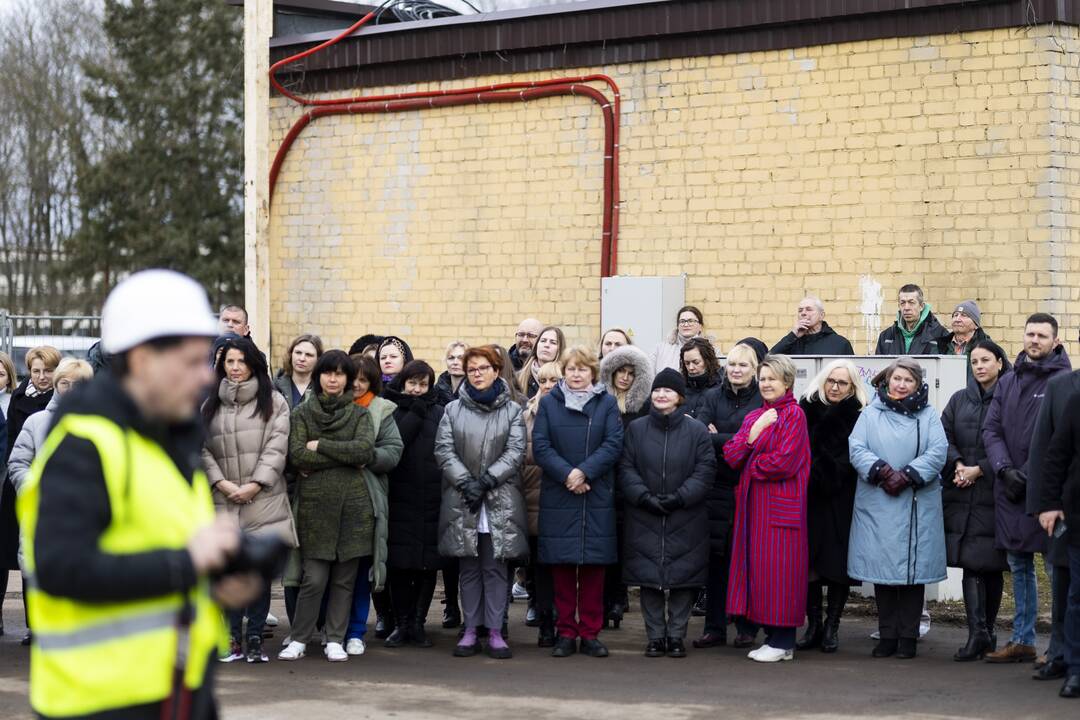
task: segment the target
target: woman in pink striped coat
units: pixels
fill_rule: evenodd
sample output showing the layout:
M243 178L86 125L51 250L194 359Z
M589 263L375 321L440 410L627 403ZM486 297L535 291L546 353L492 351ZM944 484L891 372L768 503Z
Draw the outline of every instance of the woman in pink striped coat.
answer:
M728 615L744 617L752 626L765 628L766 643L748 655L757 662L775 662L793 659L797 628L802 624L806 599L804 590L808 573L807 490L811 463L806 418L793 395L796 368L788 356L769 355L760 363L758 380L764 406L747 415L739 432L724 447L724 458L730 467L741 472L736 494L736 511L727 600Z

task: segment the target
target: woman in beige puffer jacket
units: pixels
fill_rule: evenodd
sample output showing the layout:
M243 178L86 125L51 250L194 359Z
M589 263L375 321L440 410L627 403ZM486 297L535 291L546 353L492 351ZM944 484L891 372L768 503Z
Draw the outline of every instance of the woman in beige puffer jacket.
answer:
M241 338L226 342L217 364L218 392L206 401L202 409L208 437L202 454L217 511L234 518L241 529L255 535L276 535L293 547L299 545L287 494L284 474L290 430L290 416L287 401L274 389L263 358L251 341ZM248 619L248 662L266 662L261 650L262 631L269 610L270 590L268 585L263 594L247 609L229 613L231 648L224 661L242 660L241 633L244 616Z

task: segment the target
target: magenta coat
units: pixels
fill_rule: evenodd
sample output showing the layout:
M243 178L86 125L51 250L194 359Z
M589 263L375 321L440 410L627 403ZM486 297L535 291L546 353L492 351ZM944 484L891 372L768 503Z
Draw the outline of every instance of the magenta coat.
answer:
M807 494L811 462L806 417L790 392L774 403L768 403L747 415L738 433L724 445L724 458L730 467L741 472L736 492L736 509L726 613L733 616L742 616L756 624L779 627L800 627L804 621L808 567ZM777 410L778 420L760 435L753 446L746 444L750 429L756 420L771 407Z

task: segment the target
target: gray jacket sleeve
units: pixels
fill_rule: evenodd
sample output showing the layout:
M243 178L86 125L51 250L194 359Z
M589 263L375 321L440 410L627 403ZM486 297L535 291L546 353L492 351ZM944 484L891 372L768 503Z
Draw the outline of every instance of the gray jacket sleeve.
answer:
M25 423L16 440L8 462L8 476L17 493L25 483L29 471L37 452L36 444L34 438L34 429L36 425L32 416Z

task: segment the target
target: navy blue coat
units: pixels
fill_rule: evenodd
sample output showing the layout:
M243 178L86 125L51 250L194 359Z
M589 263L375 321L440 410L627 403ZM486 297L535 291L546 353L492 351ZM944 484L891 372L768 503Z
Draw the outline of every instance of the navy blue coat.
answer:
M623 441L623 427L617 401L608 393L595 394L580 412L567 408L561 386L557 386L541 400L533 431L533 456L543 475L541 485L539 519L539 562L545 564L596 565L614 564L617 560L616 516L614 495L615 467L621 456ZM576 496L565 488L566 478L575 467L584 473L592 490Z

